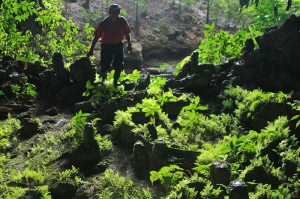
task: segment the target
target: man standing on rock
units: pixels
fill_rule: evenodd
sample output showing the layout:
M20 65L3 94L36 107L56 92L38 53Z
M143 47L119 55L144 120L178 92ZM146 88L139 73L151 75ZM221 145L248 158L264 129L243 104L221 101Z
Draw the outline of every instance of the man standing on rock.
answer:
M99 23L94 33L94 38L92 42L90 50L87 55L87 57L93 56L94 47L99 39L100 37L101 47L101 51L100 72L99 70L103 82L106 78L109 69L112 62L113 68L115 70L114 77L114 86L116 86L121 72L123 68L123 60L124 56L123 47L123 43L124 35L128 43L127 51L130 52L132 51L130 34L131 30L127 21L123 16L120 16L120 11L121 7L117 4L111 4L109 8L109 16Z

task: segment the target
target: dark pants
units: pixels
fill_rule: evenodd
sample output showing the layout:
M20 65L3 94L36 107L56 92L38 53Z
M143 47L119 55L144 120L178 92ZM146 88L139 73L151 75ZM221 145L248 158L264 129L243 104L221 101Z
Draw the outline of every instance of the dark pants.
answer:
M123 50L123 42L116 44L102 44L101 47L101 52L100 71L102 79L103 80L105 80L107 76L107 72L109 71L111 63L112 63L113 69L115 70L114 77L114 84L116 85L118 80L120 76L120 74L123 68L123 59L124 55Z

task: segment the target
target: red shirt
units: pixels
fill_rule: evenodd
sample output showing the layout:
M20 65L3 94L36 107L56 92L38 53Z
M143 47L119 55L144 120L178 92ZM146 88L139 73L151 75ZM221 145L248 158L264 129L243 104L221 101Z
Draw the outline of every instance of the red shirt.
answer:
M116 44L122 42L122 41L124 38L124 36L132 32L131 31L131 30L126 19L123 17L121 16L116 19L116 22L113 22L110 17L106 17L103 21L100 22L96 29L94 33L94 35L100 38L101 36L101 43L110 44Z

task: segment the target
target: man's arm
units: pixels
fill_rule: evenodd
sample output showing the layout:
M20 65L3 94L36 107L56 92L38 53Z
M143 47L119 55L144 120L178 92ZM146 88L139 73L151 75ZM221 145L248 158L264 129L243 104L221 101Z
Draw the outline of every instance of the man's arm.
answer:
M128 43L127 51L130 52L132 51L131 40L130 34L128 33L129 34L125 34L126 39Z
M92 42L90 50L87 54L87 57L91 57L89 56L93 55L94 48L99 39L99 37L95 36Z

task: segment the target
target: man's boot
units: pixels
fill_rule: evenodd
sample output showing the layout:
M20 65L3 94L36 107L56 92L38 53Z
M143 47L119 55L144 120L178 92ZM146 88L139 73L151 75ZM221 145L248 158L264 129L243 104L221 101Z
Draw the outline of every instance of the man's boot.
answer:
M120 76L121 71L115 71L114 76L114 86L117 87L118 85L118 80Z

